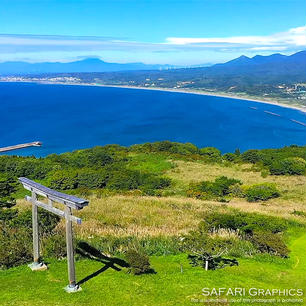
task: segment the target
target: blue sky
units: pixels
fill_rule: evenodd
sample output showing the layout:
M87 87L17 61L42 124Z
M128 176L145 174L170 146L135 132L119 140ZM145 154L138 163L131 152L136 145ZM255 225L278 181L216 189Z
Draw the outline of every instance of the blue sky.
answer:
M69 61L86 57L99 57L108 62L136 62L187 65L222 62L244 54L250 56L257 54L265 55L279 52L287 54L306 49L306 0L137 0L18 0L0 0L0 61L12 60L41 61Z

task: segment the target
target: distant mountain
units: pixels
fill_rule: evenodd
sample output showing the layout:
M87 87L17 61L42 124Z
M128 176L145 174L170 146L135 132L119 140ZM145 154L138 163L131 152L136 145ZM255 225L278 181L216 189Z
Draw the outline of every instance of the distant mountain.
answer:
M198 89L202 88L204 89L235 92L244 92L253 95L267 94L272 95L272 93L280 95L278 86L284 84L290 85L298 83L306 83L306 51L302 51L289 56L279 54L275 54L268 56L255 56L251 58L244 56L235 59L222 64L218 64L208 67L187 68L163 70L144 70L105 72L75 73L50 74L46 77L63 76L69 76L77 77L81 82L88 83L98 83L112 85L130 85L148 87L181 88ZM285 92L281 92L282 97L289 95ZM34 76L39 78L39 75Z
M222 64L217 64L210 67L205 70L208 74L221 74L219 73L230 75L256 75L260 74L267 75L272 75L303 76L306 78L306 51L301 51L292 55L288 56L280 54L273 54L269 56L263 56L257 55L251 58L243 56Z
M287 57L287 56L280 54L273 54L269 56L265 56L257 55L252 58L243 55L237 58L227 62L223 64L218 64L214 66L216 66L220 65L230 67L228 66L235 67L236 67L248 65L256 65L272 63L280 61Z
M168 85L175 86L175 82L187 82L192 81L193 86L203 87L212 86L212 84L218 84L218 87L222 84L233 86L244 84L248 85L256 83L276 83L283 82L287 83L300 82L306 82L306 51L301 51L292 55L288 56L280 54L273 54L269 56L263 56L257 55L253 57L241 56L225 63L213 65L209 67L184 68L165 71L138 71L131 73L123 72L112 75L112 80L123 81L130 79L135 79L138 81L145 78L150 78L157 86L167 81ZM101 79L108 80L108 75L104 74ZM157 81L162 78L162 82Z
M306 51L301 51L289 56L278 54L273 54L269 56L263 56L257 55L253 57L242 56L222 64L217 64L207 67L196 67L180 68L167 65L147 65L140 63L121 64L115 63L108 63L96 58L89 58L84 60L68 63L43 63L31 64L23 62L12 62L0 63L0 75L28 75L39 77L42 73L48 77L61 75L68 76L74 76L78 78L83 82L100 82L106 84L122 84L140 86L171 87L179 86L189 88L211 88L225 90L230 87L234 87L243 91L244 87L248 87L256 85L265 86L271 84L292 83L306 83Z
M33 63L13 61L9 62L4 62L0 63L0 75L4 76L13 75L45 74L46 73L71 73L78 72L76 73L89 72L110 72L119 71L142 70L155 70L176 68L175 66L167 65L149 65L141 63L129 63L125 64L113 63L109 63L99 59L100 58L87 58L87 59L65 63L57 62L49 62Z

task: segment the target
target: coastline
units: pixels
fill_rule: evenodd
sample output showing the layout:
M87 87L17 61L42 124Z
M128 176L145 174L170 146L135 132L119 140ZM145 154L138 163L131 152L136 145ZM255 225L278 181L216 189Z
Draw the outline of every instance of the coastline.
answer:
M180 93L201 95L219 97L240 100L246 101L250 101L264 104L275 105L281 107L297 110L302 111L300 112L306 113L306 106L304 107L295 105L291 105L277 101L260 99L260 98L236 95L231 95L226 93L220 92L215 92L193 89L195 90L173 88L153 87L130 86L128 85L111 85L92 83L79 83L59 82L37 81L32 81L10 81L13 83L34 83L41 84L58 85L81 86L107 87L116 88L133 89L157 91L171 92ZM11 82L9 81L0 81L1 82Z
M83 84L79 83L81 84L74 84L77 85L85 85L101 87L107 87L124 88L131 89L152 90L170 92L184 93L189 94L195 94L200 95L220 97L240 100L249 101L266 104L274 105L287 108L298 110L304 113L306 113L306 105L305 107L287 104L275 101L265 100L249 97L245 97L237 95L229 95L225 93L216 92L212 92L200 90L177 89L157 87L153 88L133 86L118 85L90 84Z

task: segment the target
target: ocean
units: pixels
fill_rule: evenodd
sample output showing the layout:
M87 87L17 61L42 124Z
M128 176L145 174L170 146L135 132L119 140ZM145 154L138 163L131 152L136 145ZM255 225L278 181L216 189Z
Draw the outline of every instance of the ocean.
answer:
M53 153L59 153L101 145L110 144L128 145L165 140L181 142L189 142L201 147L213 146L224 152L233 152L237 147L242 151L249 149L277 148L293 144L306 145L306 127L292 121L292 119L306 124L306 115L302 111L266 104L228 98L173 92L107 87L38 84L30 83L0 83L0 112L1 116L0 137L0 147L35 141L41 141L43 146L13 151L9 154L43 156Z

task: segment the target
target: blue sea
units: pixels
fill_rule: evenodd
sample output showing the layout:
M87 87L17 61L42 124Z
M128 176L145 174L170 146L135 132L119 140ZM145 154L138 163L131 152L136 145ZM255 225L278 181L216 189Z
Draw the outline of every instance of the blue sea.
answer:
M54 85L27 83L0 83L0 112L1 116L0 135L0 147L35 141L42 141L44 146L13 151L9 154L44 156L53 153L60 153L99 145L112 144L128 145L165 140L193 143L200 147L212 146L220 149L223 153L232 152L238 147L242 152L248 149L277 148L293 144L306 145L306 127L290 120L291 119L306 123L306 115L302 111L277 106L236 99L181 93L109 87ZM280 115L272 115L266 111Z

